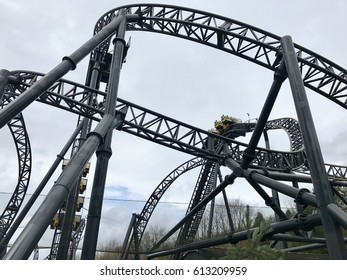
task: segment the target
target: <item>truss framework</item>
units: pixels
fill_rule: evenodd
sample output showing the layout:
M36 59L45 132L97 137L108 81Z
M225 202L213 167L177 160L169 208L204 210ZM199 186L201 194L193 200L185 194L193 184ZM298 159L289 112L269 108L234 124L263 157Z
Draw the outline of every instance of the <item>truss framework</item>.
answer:
M125 9L128 17L135 15L136 20L128 21L127 31L146 31L164 34L182 38L209 46L243 58L273 71L277 70L282 59L281 38L258 28L220 16L192 9L167 5L141 4L123 6L109 12L100 18L95 27L94 34L98 33L104 28ZM127 112L124 116L121 130L137 136L186 153L203 158L204 160L224 162L226 157L238 163L245 156L246 144L199 129L122 100L118 99L117 109L120 111L126 108ZM341 106L347 109L346 88L346 70L325 58L298 45L294 44L296 56L304 85ZM103 118L106 94L86 86L63 80L58 80L39 96L37 100L97 121ZM284 128L287 132L292 144L290 153L257 148L251 166L280 172L289 171L310 173L306 163L306 156L303 148L301 135L296 122L282 119L274 121L264 129ZM30 72L13 72L10 81L10 85L5 93L5 100L14 99L42 78L41 74ZM98 59L107 59L111 37L104 41L92 52L86 84L89 85L91 78L91 70ZM335 165L326 165L327 174L335 180L344 180L346 175L346 167ZM12 120L14 125L13 139L23 143L27 141L26 132L20 129L21 125L17 125L17 120L15 116ZM26 167L22 174L20 169L19 177L28 182L30 175L30 166L25 159L22 165ZM14 194L13 205L19 209L21 198ZM203 195L193 195L192 201L199 200L198 204L205 199ZM314 216L311 220L311 225L319 223ZM64 60L69 61L75 66L72 59L66 56ZM208 197L209 191L203 188L201 194L205 192ZM154 199L155 203L149 204L151 208L159 201ZM107 69L102 69L103 75L107 75ZM31 158L27 151L24 158ZM25 192L25 185L23 191L17 190L21 194ZM296 228L296 225L289 224L291 228ZM21 147L17 146L17 151L22 151ZM202 185L206 186L207 181L203 181ZM23 156L19 154L20 162ZM170 177L173 182L175 177Z
M119 10L123 8L127 9L128 14L141 15L141 21L128 24L128 31L146 31L169 35L189 40L216 48L240 57L260 65L273 71L278 67L282 56L281 49L280 37L255 27L232 19L217 15L188 8L169 5L155 4L134 4L120 7L110 11L102 16L95 25L94 34L98 33L102 29L118 14ZM332 100L341 106L347 109L347 100L346 96L347 84L347 73L345 69L318 54L307 49L299 45L294 44L302 76L305 86ZM100 48L103 51L107 51L109 42L106 41Z
M0 217L0 242L5 235L8 229L11 225L15 218L23 202L25 195L27 191L30 178L31 170L31 151L29 138L27 133L25 124L24 119L22 114L19 114L11 120L8 124L10 131L14 141L17 153L18 163L18 179L17 184L9 201ZM5 95L1 101L0 108L5 107L13 98Z

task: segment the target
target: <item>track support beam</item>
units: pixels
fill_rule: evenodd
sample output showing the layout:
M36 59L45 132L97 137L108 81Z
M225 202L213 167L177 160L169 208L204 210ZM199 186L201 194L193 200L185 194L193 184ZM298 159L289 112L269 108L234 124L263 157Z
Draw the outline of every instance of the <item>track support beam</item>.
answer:
M304 144L308 162L317 199L318 207L322 220L323 227L326 234L327 245L330 259L346 259L346 253L344 245L343 238L340 226L335 222L328 210L328 205L333 202L333 197L325 167L322 154L319 143L304 86L295 51L293 42L290 36L286 36L281 38L281 42L283 53L283 58L285 62L287 73L291 88L300 126L301 127Z
M113 127L107 133L104 141L98 148L96 153L97 157L96 167L92 189L89 209L81 257L82 260L91 260L95 259L95 255L99 230L104 193L105 188L108 165L109 160L112 154L111 143L112 143ZM109 86L105 108L105 114L114 115L116 109L116 105L121 68L124 58L125 43L124 39L127 21L126 22L125 10L121 10L122 21L120 23L117 32L117 36L114 41L114 48L108 85Z
M284 65L280 63L279 69L275 72L274 76L274 80L272 84L265 102L261 112L254 130L250 140L247 148L245 149L241 163L241 169L247 169L252 160L254 160L255 156L255 150L258 145L261 136L276 99L278 95L280 89L283 83L286 78L286 75L284 75L283 70Z

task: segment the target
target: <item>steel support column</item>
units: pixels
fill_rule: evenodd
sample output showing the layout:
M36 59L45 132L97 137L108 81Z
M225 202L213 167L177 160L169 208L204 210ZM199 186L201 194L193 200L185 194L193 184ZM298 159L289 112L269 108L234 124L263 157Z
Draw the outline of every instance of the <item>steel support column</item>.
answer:
M109 129L114 127L114 117L110 115L105 115L93 131L89 135L85 143L72 159L71 159L42 203L14 243L5 257L6 260L13 259L27 259L46 230L55 214L71 190L76 179L76 174L80 174L85 165L99 146Z
M73 220L75 216L76 210L75 206L78 198L78 191L80 180L78 180L75 187L75 191L71 192L67 200L63 223L62 228L60 235L58 250L56 256L57 260L63 260L68 258L68 254L70 246L72 234L72 226ZM74 155L83 144L85 140L87 135L90 131L90 128L92 120L88 119L90 120L85 121L81 131L79 142L76 149L73 149L71 153L71 157L75 156ZM99 85L100 66L98 60L93 67L91 72L90 87L97 89ZM93 101L94 96L92 95L89 99L88 104L91 105ZM82 175L78 176L81 180ZM55 246L53 241L52 247Z
M121 252L118 259L120 260L124 260L126 255L130 252L128 252L128 247L131 233L133 232L136 226L137 220L137 214L133 212L131 220L128 227L124 240L122 247Z
M283 64L280 64L279 68L274 74L274 80L272 84L269 92L263 107L253 132L247 148L245 149L241 163L241 169L247 169L249 165L255 156L255 149L259 142L261 136L276 99L282 84L286 78L283 72Z
M96 154L97 156L97 160L95 172L87 221L81 257L82 260L95 259L95 255L99 230L101 215L106 179L109 159L112 154L111 144L112 142L113 129L110 129L107 133L104 141L98 149ZM117 31L117 36L114 40L114 48L108 85L107 98L105 106L105 114L115 115L121 67L124 59L123 55L125 46L125 42L124 38L126 29L126 10L121 11L122 20Z
M281 37L281 43L283 51L283 55L297 113L299 123L301 128L307 159L309 165L318 205L326 238L330 259L346 259L346 251L344 247L343 238L340 226L335 222L328 210L328 205L333 202L333 198L320 147L314 124L305 90L296 55L293 42L290 36Z
M10 73L9 71L5 69L1 69L0 72L0 104L4 95L6 85L7 85L9 73Z
M347 229L347 214L339 207L336 204L332 203L327 206L327 208L328 210L332 216L340 225L346 229Z

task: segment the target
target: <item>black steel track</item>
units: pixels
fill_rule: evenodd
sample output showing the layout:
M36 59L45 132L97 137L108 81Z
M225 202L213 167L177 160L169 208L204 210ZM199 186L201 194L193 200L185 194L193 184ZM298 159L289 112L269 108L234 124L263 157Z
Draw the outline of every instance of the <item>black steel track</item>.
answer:
M127 107L127 111L122 128L123 131L174 149L196 156L202 157L208 159L218 160L223 158L221 152L225 143L228 143L233 159L240 160L242 156L242 152L246 149L247 144L202 130L198 128L137 105L118 97L117 110ZM99 121L102 115L102 109L105 93L71 81L60 79L53 84L49 90L43 93L37 101L45 103L73 113L87 117L93 120ZM305 156L303 152L301 135L298 131L298 125L296 121L292 119L280 119L273 120L267 124L269 128L285 128L291 139L292 151L287 152L270 150L258 148L256 154L256 158L254 164L261 166L285 170L289 169L304 172L308 172L305 164ZM22 93L36 81L43 77L43 74L25 71L16 71L11 73L9 80L12 85L10 90L4 93L6 97L16 97ZM346 178L346 167L337 165L326 164L326 168L330 176L337 178ZM214 151L207 150L207 139L212 142L216 143ZM95 96L95 101L94 106L88 105L89 96Z
M141 19L128 22L127 31L145 31L168 35L188 40L221 50L276 72L282 59L281 37L232 19L193 9L161 4L134 4L116 8L103 15L96 24L94 34L98 33L116 17L121 9L126 9L128 15L138 15ZM228 157L239 163L247 147L247 144L200 129L118 98L117 110L127 109L121 130L142 138L197 157L191 161L186 162L171 173L157 188L144 208L141 221L147 221L163 193L179 175L191 169L209 162L213 165L217 161L223 162L226 155L225 148L227 146ZM294 44L295 51L304 85L347 110L347 72L344 68L317 54L301 46ZM36 100L97 121L103 116L105 93L76 83L59 79ZM296 121L291 119L280 119L268 122L266 129L285 129L291 141L291 151L286 152L257 148L252 162L253 166L279 171L292 171L309 173L300 130ZM23 116L19 114L8 124L16 144L19 162L19 177L16 189L0 220L0 238L3 236L19 209L26 191L30 176L31 162L30 144L27 136ZM6 89L3 106L24 92L44 75L26 71L13 71L9 78L9 85ZM88 86L94 60L109 56L110 37L92 52L86 82ZM346 179L347 167L335 165L326 164L327 173L332 179L342 180ZM201 179L192 198L192 208L204 195L197 194L205 191L205 184L210 181L206 179L213 168L206 168L202 175L205 179ZM145 223L136 225L141 229L136 232L143 234ZM196 226L190 226L187 231L195 230ZM95 102L90 103L91 96ZM138 234L136 238L142 237Z
M31 170L31 160L32 160L30 143L23 116L22 114L18 114L16 117L11 120L8 124L11 134L13 138L17 154L18 164L18 175L17 184L14 189L13 193L3 212L0 217L0 242L5 235L8 229L14 220L23 202L26 193L28 188L30 178ZM8 103L12 101L13 97L6 95L0 101L0 108L4 108Z
M214 160L223 159L221 153L225 143L229 145L232 156L235 160L240 160L242 156L243 151L247 148L247 144L215 134L206 131L155 112L127 101L119 98L117 105L118 110L127 107L127 112L121 129L123 131L157 143L192 155ZM65 80L59 80L47 91L41 95L38 101L99 121L102 114L102 103L105 93ZM254 164L276 169L298 169L304 166L305 162L305 158L302 149L297 149L292 152L287 152L275 151L258 148L256 154ZM27 72L17 72L12 74L12 82L17 85L13 91L5 93L5 95L19 95L29 87L31 86L33 82L41 78L42 74ZM95 106L88 105L88 100L91 95L95 96ZM214 150L210 151L207 148L208 141L214 143Z
M129 15L133 14L140 15L142 20L139 22L132 22L128 24L128 31L148 31L178 37L206 45L240 57L262 66L273 71L277 69L282 56L280 39L281 37L258 28L223 16L188 8L161 4L133 4L119 7L104 14L95 25L94 34L98 32L112 20L118 13L120 9L126 8ZM347 108L347 71L342 67L322 56L295 43L294 45L297 57L305 86L331 100L344 108ZM103 52L107 52L109 41L107 41L97 50Z
M130 238L127 248L127 252L124 257L126 259L135 259L136 243L140 243L142 239L145 230L151 216L160 200L165 193L178 177L191 170L201 166L205 165L206 160L197 157L187 161L176 168L162 180L160 184L156 187L144 206L136 221L135 228L136 228Z

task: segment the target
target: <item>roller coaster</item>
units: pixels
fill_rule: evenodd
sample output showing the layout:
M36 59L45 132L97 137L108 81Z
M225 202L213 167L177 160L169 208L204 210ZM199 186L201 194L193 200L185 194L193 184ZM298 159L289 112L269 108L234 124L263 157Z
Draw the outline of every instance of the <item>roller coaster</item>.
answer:
M96 23L93 37L46 74L27 71L0 70L0 127L8 126L15 142L19 168L17 185L0 218L0 246L1 254L5 260L28 259L35 250L37 256L37 244L49 226L55 230L50 253L46 259L73 259L84 234L81 259L91 259L95 258L108 162L111 155L112 134L115 129L190 155L194 157L173 170L157 186L139 214L134 214L125 237L120 259L138 259L140 245L144 232L154 210L162 197L179 176L195 168L201 169L184 218L168 231L147 253L148 260L170 255L174 259L181 259L187 252L229 243L234 244L246 239L256 228L236 231L230 219L230 231L227 235L200 241L194 240L207 205L220 193L226 198L226 188L234 183L236 179L243 179L255 190L277 217L263 236L264 241L292 241L300 245L282 250L287 252L306 251L317 248L326 248L330 259L346 259L345 239L342 231L347 228L347 215L341 206L347 204L344 194L340 190L347 186L346 177L347 167L324 163L305 90L309 89L341 107L347 109L347 71L329 60L293 42L290 36L280 37L250 25L225 17L189 8L159 4L134 4L116 8L104 14ZM172 36L208 46L254 63L274 72L274 79L256 123L233 121L222 130L206 131L117 97L121 66L126 57L129 46L124 39L125 32L144 31ZM22 205L29 184L31 172L31 147L22 111L35 101L78 115L78 120L76 129L27 203ZM298 121L292 118L268 119L282 84L288 78L297 113ZM71 148L71 157L44 200L11 246L9 241L55 171ZM88 216L76 221L76 211L80 202L79 195L83 193L83 179L89 168L88 162L95 152L97 159ZM279 151L258 147L262 134L266 140L268 130L282 129L287 133L290 143L290 151ZM64 75L74 68L87 55L91 56L84 85L63 79ZM297 205L297 213L293 218L287 217L278 200L278 193L291 198ZM178 231L174 248L168 249L161 245ZM309 233L321 225L324 231L324 237L316 237ZM220 166L230 168L230 173L223 178ZM251 134L249 142L245 143L238 140L247 133ZM300 187L300 183L312 183L313 191ZM311 214L304 213L303 209L309 205L315 209ZM272 197L264 188L272 190ZM92 123L97 125L92 129Z

